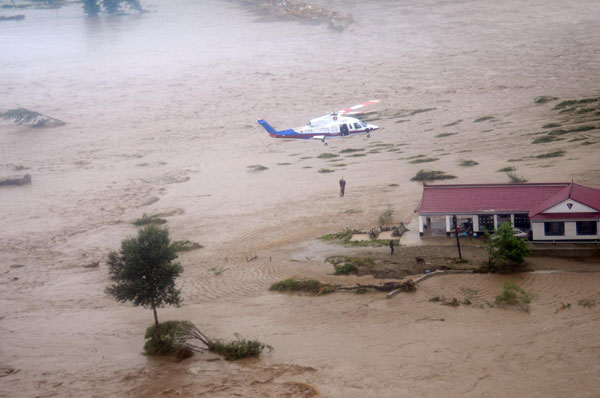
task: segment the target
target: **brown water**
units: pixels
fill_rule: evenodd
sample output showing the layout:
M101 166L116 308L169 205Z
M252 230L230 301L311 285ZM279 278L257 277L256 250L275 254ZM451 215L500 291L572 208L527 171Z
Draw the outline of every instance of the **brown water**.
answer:
M549 94L565 99L598 95L600 60L600 11L595 2L511 1L323 1L318 4L353 14L357 23L342 34L319 27L290 23L256 23L251 15L231 3L215 1L144 2L151 14L87 20L77 5L57 10L24 10L26 20L0 23L0 109L24 107L67 121L65 126L49 130L30 130L3 124L0 128L0 175L14 174L13 165L27 166L34 182L29 186L0 188L1 366L20 370L1 379L0 396L134 396L192 394L212 396L311 396L315 389L330 397L455 396L598 396L598 309L575 305L578 299L598 297L598 278L595 273L530 274L517 279L535 295L530 314L509 310L447 307L427 302L433 295L459 296L461 286L481 291L477 304L493 301L506 278L485 276L450 276L426 281L416 294L387 300L381 295L308 297L267 294L269 283L292 276L313 276L332 281L331 269L320 260L322 248L306 241L346 227L369 228L389 205L407 225L421 194L420 184L408 181L422 165L412 165L402 158L423 154L441 158L431 167L457 174L457 182L505 182L506 175L495 172L509 160L556 149L568 150L566 157L518 162L518 173L533 181L575 181L597 187L600 175L597 144L585 146L563 141L536 148L525 135L556 119L549 106L535 106L532 98ZM228 338L237 332L272 344L276 351L260 359L234 364L206 361L206 355L178 364L147 359L140 354L145 327L151 322L150 312L113 302L102 292L108 281L106 268L88 269L81 266L101 259L135 231L130 222L145 213L170 212L168 225L174 238L198 241L206 248L180 256L186 271L180 281L185 303L182 308L160 310L160 319L190 319L210 335ZM330 142L326 149L318 141L275 141L255 125L259 116L281 129L299 125L316 116L373 98L381 99L380 110L437 108L406 118L407 122L377 121L384 128L372 136ZM315 157L321 153L375 144L403 144L401 151L343 158L344 167ZM337 197L337 180L342 174L348 182L346 198ZM481 165L462 169L456 163L467 156ZM496 115L495 122L471 123L475 118ZM247 165L267 165L264 172L248 172ZM570 309L555 313L561 302L573 304ZM434 136L448 131L460 134L442 139ZM301 262L289 260L298 253L307 253ZM335 168L335 173L317 173L320 168ZM454 128L443 125L462 119Z

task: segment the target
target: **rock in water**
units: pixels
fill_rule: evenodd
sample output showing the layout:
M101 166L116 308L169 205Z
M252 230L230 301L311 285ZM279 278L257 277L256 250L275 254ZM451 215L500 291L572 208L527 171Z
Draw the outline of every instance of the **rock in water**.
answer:
M0 118L10 121L16 124L22 125L33 128L48 128L61 126L65 124L65 122L53 118L39 113L22 108L12 109L0 114Z

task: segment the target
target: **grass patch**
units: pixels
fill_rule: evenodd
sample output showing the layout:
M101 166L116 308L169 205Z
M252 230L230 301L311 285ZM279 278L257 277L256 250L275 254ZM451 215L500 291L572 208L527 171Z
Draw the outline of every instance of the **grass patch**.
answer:
M249 169L249 171L263 171L268 169L269 168L262 165L258 164L254 165L247 166L247 169Z
M503 293L495 298L495 305L508 305L515 306L521 310L528 312L532 296L527 292L520 287L514 282L505 282Z
M336 170L326 168L322 168L317 171L320 173L330 173L335 171Z
M421 155L417 155L406 158L407 160L421 158L426 157L426 155L420 154Z
M332 166L334 167L344 167L348 165L344 163L343 163L337 163Z
M362 153L355 153L347 156L348 157L363 157L367 155L368 154Z
M284 162L282 163L278 163L276 164L281 166L282 165L290 165L292 164L288 162Z
M557 97L549 96L539 96L534 98L534 103L538 104L542 104L553 101L558 99Z
M358 233L362 231L352 230L348 228L345 230L337 233L329 234L324 235L317 238L318 239L327 242L334 242L339 243L345 246L356 247L383 247L389 245L389 240L384 240L374 239L361 241L359 240L355 241L351 240L353 234ZM352 213L358 212L355 209Z
M340 151L338 152L341 153L349 153L360 152L366 150L363 148L347 148Z
M527 182L527 179L523 178L524 177L519 176L511 171L507 172L506 173L512 183L523 183Z
M161 218L157 215L148 216L148 215L144 213L143 216L135 220L135 221L131 223L136 226L143 226L151 224L158 225L164 224L168 221L162 218Z
M355 274L360 267L364 267L371 268L375 266L375 262L372 258L368 257L360 257L338 256L331 256L325 260L333 265L335 270L334 275L342 275Z
M222 356L226 360L230 361L253 357L259 357L265 348L272 352L273 348L269 345L260 342L256 340L248 340L243 338L238 334L236 334L236 339L231 341L212 340L209 348L211 352L214 352Z
M434 137L439 138L447 137L449 136L456 135L459 133L442 133L438 134Z
M203 248L203 246L196 242L192 242L188 240L178 240L180 241L175 241L171 243L171 248L172 248L177 252L185 252Z
M462 119L458 120L447 124L445 125L442 126L444 127L449 127L457 125L463 121Z
M461 159L458 165L461 166L467 167L474 166L479 164L478 162L471 160L469 160Z
M580 144L583 146L585 146L594 144L596 142L590 141L586 141Z
M561 124L555 123L549 123L543 126L541 127L545 129L561 127Z
M502 168L496 171L499 172L509 172L516 171L516 168L514 167L509 166Z
M330 153L321 153L321 154L317 156L317 158L322 159L327 159L334 158L339 156L338 154Z
M494 116L484 116L482 117L477 118L472 122L477 123L485 121L492 120L494 119Z
M524 159L520 158L518 159L508 159L508 162L517 162L524 161Z
M449 174L443 171L425 170L419 170L415 176L411 178L411 181L426 181L439 180L452 179L457 177Z
M560 157L564 156L566 152L563 150L559 150L551 152L550 152L543 154L542 154L535 156L536 158L541 159L549 158Z
M400 184L391 183L393 184L388 184L389 187L398 187L399 185Z
M582 299L578 300L578 305L582 306L586 308L591 308L595 307L596 303L596 300L592 299Z
M557 136L548 135L547 136L539 137L533 140L531 144L545 143L562 140L564 138L555 137Z
M331 285L322 283L316 280L302 280L293 278L289 278L272 284L269 288L270 291L289 292L293 292L297 291L304 292L325 294L335 292L335 287Z
M436 108L424 108L422 109L418 109L411 111L410 111L409 115L412 116L416 115L417 114L432 111L438 109Z
M301 168L306 169L310 169L314 167L310 166L304 166Z
M304 156L306 157L301 157L300 160L312 159L314 157L308 156Z
M573 138L567 141L568 142L573 142L582 141L588 139L585 137L580 137L576 138Z
M429 158L425 157L427 158L420 158L409 161L409 163L414 164L422 163L431 162L439 160L439 158Z
M590 98L579 100L569 100L563 101L556 105L553 109L556 110L561 109L575 105L579 105L592 103L600 101L600 97L596 97L598 98Z

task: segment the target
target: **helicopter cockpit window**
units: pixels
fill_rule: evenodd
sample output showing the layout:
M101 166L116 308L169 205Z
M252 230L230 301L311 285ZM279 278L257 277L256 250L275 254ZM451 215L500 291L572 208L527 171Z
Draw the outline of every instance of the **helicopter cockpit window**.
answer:
M354 123L355 130L356 129L361 129L361 127L359 123Z
M361 120L360 123L362 126L363 127L367 128L365 127L367 127L366 123L362 122Z

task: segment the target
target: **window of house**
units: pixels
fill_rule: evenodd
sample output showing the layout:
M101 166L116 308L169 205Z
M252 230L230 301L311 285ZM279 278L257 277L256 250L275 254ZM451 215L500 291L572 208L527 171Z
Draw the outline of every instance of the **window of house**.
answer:
M544 222L544 228L546 237L547 236L564 236L564 222Z
M525 229L529 229L530 227L530 221L528 217L528 214L524 213L525 214L515 214L514 217L514 226L517 228Z
M494 219L493 215L480 215L478 216L479 220L479 226L480 230L484 230L493 231L494 229Z
M577 235L596 235L597 233L597 222L595 221L578 221L580 222L576 222L576 231Z

